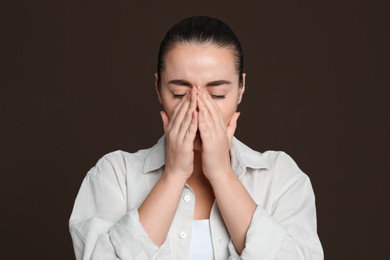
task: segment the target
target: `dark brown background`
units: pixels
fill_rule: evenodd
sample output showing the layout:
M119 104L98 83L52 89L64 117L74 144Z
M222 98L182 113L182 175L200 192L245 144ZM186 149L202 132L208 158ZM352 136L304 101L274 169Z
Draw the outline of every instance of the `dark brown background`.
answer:
M189 15L211 15L226 21L236 32L244 47L247 77L246 95L239 109L242 113L236 136L256 150L283 150L290 154L310 177L316 194L318 217L318 230L327 259L388 259L389 230L388 162L389 132L387 98L385 93L389 87L389 37L388 8L378 1L276 1L272 3L237 1L228 3L221 1L14 1L1 1L0 7L1 81L1 255L14 259L74 259L73 250L67 224L78 189L85 174L103 154L119 149L133 151L151 146L162 134L159 112L161 108L155 95L153 77L159 43L172 24Z

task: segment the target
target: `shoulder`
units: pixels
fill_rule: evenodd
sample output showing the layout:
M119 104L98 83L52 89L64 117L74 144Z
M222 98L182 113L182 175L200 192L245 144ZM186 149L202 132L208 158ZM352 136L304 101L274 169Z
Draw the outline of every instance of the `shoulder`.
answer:
M284 186L294 182L298 180L306 181L310 178L302 171L294 159L287 153L283 151L268 150L263 152L259 152L253 149L242 143L236 139L235 142L235 146L239 152L240 159L249 172L254 173L254 175L268 181L274 185L278 187Z
M293 176L297 175L301 175L303 173L296 162L295 161L289 154L283 151L279 151L269 150L262 153L261 153L266 159L268 163L269 168L275 171L288 172Z
M247 169L247 173L246 178L247 178L246 182L250 182L247 186L252 188L252 194L263 194L263 192L267 193L269 197L266 196L261 200L265 202L269 199L273 201L280 197L288 191L292 194L305 192L312 189L310 179L306 173L300 168L296 162L288 153L281 151L267 150L269 151L259 152L254 151L255 156L260 162L261 160L264 167L256 169Z
M268 170L281 184L294 181L300 179L308 179L308 177L302 170L295 161L290 155L283 151L266 151L261 154L267 159L268 163Z
M233 142L233 151L238 157L242 162L245 167L263 169L267 169L273 171L288 173L292 175L299 175L303 173L299 168L297 164L290 155L283 151L268 150L263 152L256 151L245 144L241 142L235 138Z
M122 175L124 178L129 167L133 167L142 166L144 162L147 155L151 148L145 149L139 150L135 152L129 152L121 150L117 150L106 154L99 159L96 164L87 174L93 177L97 178L101 178L108 174Z
M268 150L263 152L260 152L253 150L249 153L243 154L247 156L243 160L249 161L253 164L257 163L264 166L263 168L278 174L286 175L286 177L292 177L297 176L304 175L303 171L299 167L295 161L290 155L283 151Z

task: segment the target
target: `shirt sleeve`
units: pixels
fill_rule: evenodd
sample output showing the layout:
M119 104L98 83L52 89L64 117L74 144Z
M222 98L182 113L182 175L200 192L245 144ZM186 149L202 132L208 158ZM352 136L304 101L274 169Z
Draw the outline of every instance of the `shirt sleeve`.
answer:
M275 193L273 200L271 212L267 212L262 206L258 204L252 218L251 223L247 232L245 247L241 255L238 255L231 240L228 246L231 260L241 259L244 260L259 259L266 260L288 260L292 259L309 260L320 260L324 259L322 247L317 234L316 214L314 193L309 178L298 167L291 157L284 153L280 154L275 162L274 174L282 174L284 177L287 172L288 178Z
M167 252L168 246L166 241L162 246L158 247L149 237L139 221L138 212L137 208L127 210L127 199L125 170L105 157L103 157L94 168L89 171L83 181L75 202L74 207L69 222L69 228L73 243L75 254L77 260L81 259L85 260L90 259L96 260L103 259L107 260L116 259L141 259L169 259ZM160 251L164 252L165 257L160 257Z

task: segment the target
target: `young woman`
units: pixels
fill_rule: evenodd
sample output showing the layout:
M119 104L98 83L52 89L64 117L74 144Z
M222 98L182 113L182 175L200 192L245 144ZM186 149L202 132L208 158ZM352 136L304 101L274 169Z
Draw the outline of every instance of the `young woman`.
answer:
M190 17L173 26L166 35L160 46L157 70L155 77L157 95L163 107L161 114L165 135L151 148L133 153L118 151L105 155L87 174L79 191L70 220L70 230L77 259L200 259L204 260L213 259L323 259L322 247L316 232L316 215L314 194L309 179L286 153L270 151L260 153L252 150L234 137L238 117L237 106L241 102L245 88L245 75L243 71L243 56L240 43L230 28L219 20L208 17Z

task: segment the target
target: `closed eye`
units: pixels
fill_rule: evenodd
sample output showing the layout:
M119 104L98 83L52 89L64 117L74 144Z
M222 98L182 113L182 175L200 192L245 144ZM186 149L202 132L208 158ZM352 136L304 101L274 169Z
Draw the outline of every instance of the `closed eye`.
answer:
M226 97L226 95L215 95L211 94L211 97L214 99L225 99ZM184 97L186 95L184 94L172 94L173 96L173 98L180 99Z
M210 96L214 99L223 99L227 96L225 95L212 95Z
M185 94L171 94L173 95L173 99L174 98L180 99L185 96Z

